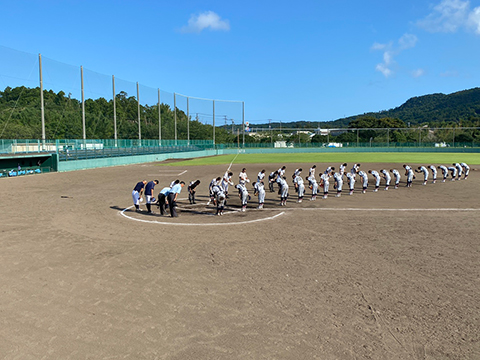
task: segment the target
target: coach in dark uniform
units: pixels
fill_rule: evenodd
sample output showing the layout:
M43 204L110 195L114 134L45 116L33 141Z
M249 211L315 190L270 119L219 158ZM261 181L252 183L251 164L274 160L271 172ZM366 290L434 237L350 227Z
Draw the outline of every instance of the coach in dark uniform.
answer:
M148 182L145 187L145 189L146 205L148 214L152 214L151 207L151 200L154 199L154 195L153 191L155 187L159 182L158 180L154 180L149 182Z
M140 212L139 204L141 196L143 192L145 185L148 182L145 180L138 182L135 186L132 192L132 196L134 204L135 207L137 212Z
M194 204L196 203L195 200L196 187L200 184L200 180L196 180L191 182L188 187L188 196L190 204Z

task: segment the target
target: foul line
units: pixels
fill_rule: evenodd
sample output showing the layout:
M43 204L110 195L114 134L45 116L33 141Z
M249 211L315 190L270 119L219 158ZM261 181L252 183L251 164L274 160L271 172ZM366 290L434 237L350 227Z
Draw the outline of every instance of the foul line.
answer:
M120 214L125 217L129 219L141 222L150 223L154 223L164 225L187 226L214 226L235 225L239 225L252 223L270 220L272 220L286 213L283 211L280 213L270 217L259 219L244 221L237 222L221 223L183 223L165 222L153 220L147 220L134 218L129 216L125 214L125 211L133 207L133 205L129 207L122 210Z
M401 208L397 209L393 208L284 208L280 210L287 211L285 210L294 211L298 210L305 211L402 211L404 212L409 211L425 211L423 212L432 211L480 211L480 208L419 208ZM263 211L272 210L277 211L281 209L269 208L264 208Z

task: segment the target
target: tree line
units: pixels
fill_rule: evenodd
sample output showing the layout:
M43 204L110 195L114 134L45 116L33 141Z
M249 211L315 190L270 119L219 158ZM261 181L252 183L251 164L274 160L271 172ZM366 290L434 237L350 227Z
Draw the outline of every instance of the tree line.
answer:
M0 138L7 139L42 139L41 118L40 89L20 86L15 88L6 87L4 91L0 91ZM57 92L44 90L45 133L47 139L83 139L82 110L82 102L61 91ZM113 100L99 99L85 99L85 113L86 139L114 139L114 127ZM138 104L136 98L122 91L115 96L115 101L118 139L138 139ZM204 124L196 119L190 119L187 126L187 113L177 108L176 115L177 121L177 140L186 140L189 133L190 140L207 140L213 138L213 125ZM159 117L158 104L150 106L140 104L141 139L159 139ZM174 110L167 104L161 102L160 107L162 139L175 139L175 117ZM215 140L219 143L229 143L237 141L237 135L230 132L226 129L217 127L215 131Z

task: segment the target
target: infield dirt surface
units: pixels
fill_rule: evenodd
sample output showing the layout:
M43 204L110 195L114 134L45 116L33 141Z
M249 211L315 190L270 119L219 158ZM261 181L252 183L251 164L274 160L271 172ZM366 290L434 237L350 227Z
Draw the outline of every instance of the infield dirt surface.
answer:
M215 208L206 206L208 184L213 177L222 176L227 166L180 167L148 164L60 173L53 173L0 180L1 215L0 232L0 286L1 296L0 357L6 359L403 359L480 359L480 190L480 171L471 171L468 180L422 185L419 174L411 189L404 188L404 175L399 190L372 192L372 177L367 194L361 194L358 180L355 195L335 198L332 185L330 198L298 203L292 185L287 207L280 207L277 193L267 192L265 210L257 210L254 194L245 213L237 212L240 203L235 189L231 189L226 216L213 216ZM155 194L177 177L187 183L200 178L197 206L188 206L186 186L180 195L180 217L155 216L131 211L131 190L140 179L159 179ZM282 164L245 165L252 182L263 167L269 173ZM286 164L288 181L294 169L302 166L305 176L311 164ZM392 168L391 164L362 164L362 170ZM233 164L235 184L243 164ZM317 176L328 164L317 163Z

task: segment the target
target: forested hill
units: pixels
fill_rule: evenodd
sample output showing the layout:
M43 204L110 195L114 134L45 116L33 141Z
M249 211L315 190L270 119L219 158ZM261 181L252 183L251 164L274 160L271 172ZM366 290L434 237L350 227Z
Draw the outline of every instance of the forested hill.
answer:
M390 110L377 113L371 114L378 118L383 117L389 117L401 119L406 123L417 124L429 123L433 124L450 123L459 123L465 121L480 120L480 88L474 88L446 95L440 93L411 98L399 107Z
M461 91L446 95L439 93L410 98L410 99L400 106L392 109L383 111L366 113L340 119L334 121L322 122L319 124L323 128L339 128L348 127L351 122L365 116L373 117L378 119L383 118L394 118L402 120L406 124L414 125L423 124L428 124L432 126L437 126L478 122L480 119L480 87L467 90ZM316 128L319 122L310 122L303 121L288 123L288 127L306 128L304 127ZM280 124L275 123L272 127L276 127ZM282 126L287 127L287 123L282 123Z

